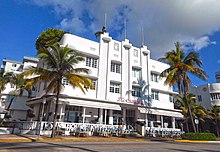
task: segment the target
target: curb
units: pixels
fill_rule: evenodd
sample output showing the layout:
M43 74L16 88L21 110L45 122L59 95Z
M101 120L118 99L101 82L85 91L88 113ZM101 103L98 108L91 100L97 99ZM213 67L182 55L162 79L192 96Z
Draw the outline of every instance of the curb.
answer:
M28 138L30 139L22 138L11 138L9 139L0 139L0 143L11 142L151 142L151 140L145 139L137 139L121 138L52 138L54 139L48 138L42 138L38 139L32 138L34 139Z
M147 139L141 138L143 139L127 138L107 138L103 137L95 138L62 138L56 137L58 138L39 138L41 139L35 138L0 138L0 143L13 142L156 142L154 141L163 142L168 142L185 143L220 143L220 141L208 141L190 140L157 140Z
M174 140L174 142L181 143L220 143L220 141L207 141L193 140Z

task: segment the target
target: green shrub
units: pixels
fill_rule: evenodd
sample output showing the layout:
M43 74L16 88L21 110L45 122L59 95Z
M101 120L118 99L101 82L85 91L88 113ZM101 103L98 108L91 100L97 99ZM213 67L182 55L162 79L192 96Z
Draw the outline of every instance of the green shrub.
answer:
M217 139L215 135L211 133L186 133L182 135L182 139L195 140L199 140L212 141L216 141Z

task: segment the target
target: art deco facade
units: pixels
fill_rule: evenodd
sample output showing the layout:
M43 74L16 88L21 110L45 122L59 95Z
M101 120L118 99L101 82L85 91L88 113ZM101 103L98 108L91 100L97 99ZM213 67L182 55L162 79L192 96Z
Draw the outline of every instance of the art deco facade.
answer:
M86 94L83 94L80 89L74 89L69 85L67 80L63 78L63 84L65 87L60 96L59 107L59 121L72 122L107 124L112 124L116 125L120 123L131 125L138 121L146 122L146 127L175 128L175 118L180 118L182 116L179 111L174 109L173 96L177 93L167 86L164 86L164 78L160 78L159 75L162 71L169 67L168 65L157 61L150 58L150 51L145 45L140 48L134 46L126 39L121 42L115 40L110 37L107 32L100 36L100 41L96 42L70 34L65 34L60 42L64 46L68 45L69 48L75 49L85 56L85 61L76 66L90 69L90 74L85 76L92 79L94 87L87 90ZM39 120L42 108L44 109L43 116L43 121L52 121L55 107L55 97L51 94L45 95L45 89L47 84L40 82L36 87L36 97L28 101L27 104L32 107L35 114L35 120ZM46 66L41 60L37 66Z

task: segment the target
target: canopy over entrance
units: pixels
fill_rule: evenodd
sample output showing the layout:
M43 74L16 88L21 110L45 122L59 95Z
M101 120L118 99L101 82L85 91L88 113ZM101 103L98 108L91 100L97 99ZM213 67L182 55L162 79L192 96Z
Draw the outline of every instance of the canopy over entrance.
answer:
M181 111L174 111L163 109L158 109L148 108L148 107L146 108L138 107L138 111L139 109L140 113L153 114L157 115L170 116L172 117L183 118L183 115L179 112Z

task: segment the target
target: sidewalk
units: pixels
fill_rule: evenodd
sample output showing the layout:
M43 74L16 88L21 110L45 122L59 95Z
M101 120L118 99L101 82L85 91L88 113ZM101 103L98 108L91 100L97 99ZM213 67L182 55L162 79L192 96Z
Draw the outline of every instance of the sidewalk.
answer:
M175 142L180 143L178 142L185 143L220 143L220 141L202 141L184 140L178 140L162 138L154 138L150 137L142 138L134 138L130 137L126 138L118 137L82 137L64 136L59 136L55 138L51 138L48 136L40 136L39 140L37 135L19 135L9 134L7 135L0 135L0 143L3 142L150 142L154 141L167 142Z
M10 134L8 135L0 135L0 142L147 142L151 141L151 140L144 138L130 138L112 137L82 137L64 136L59 136L55 138L51 138L48 136L40 136L39 140L37 135L18 135Z

